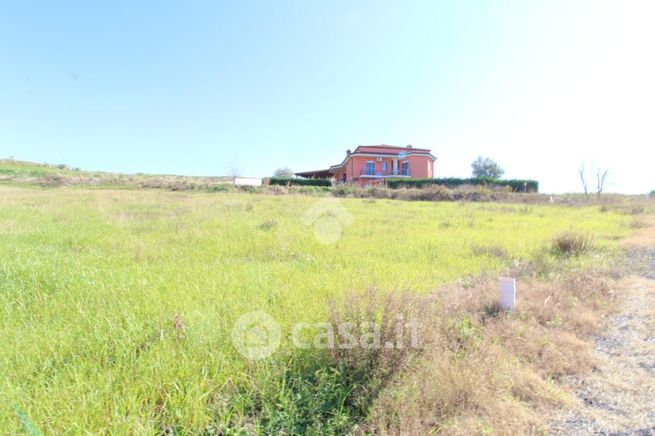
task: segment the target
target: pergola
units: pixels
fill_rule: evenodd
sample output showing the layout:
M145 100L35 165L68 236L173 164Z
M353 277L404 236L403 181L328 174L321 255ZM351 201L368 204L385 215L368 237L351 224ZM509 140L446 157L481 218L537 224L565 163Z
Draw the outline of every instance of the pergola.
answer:
M325 169L323 170L319 170L300 172L295 173L296 176L305 178L314 179L322 179L331 178L332 174L330 173L329 169Z

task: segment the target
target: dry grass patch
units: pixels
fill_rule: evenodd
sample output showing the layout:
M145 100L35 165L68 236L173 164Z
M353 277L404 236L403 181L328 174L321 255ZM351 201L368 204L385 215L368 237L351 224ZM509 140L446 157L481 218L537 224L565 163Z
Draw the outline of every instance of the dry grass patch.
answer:
M633 230L630 236L624 239L621 243L625 248L650 248L655 246L655 216L651 215L645 215L643 216L634 216L630 222L629 227Z
M396 371L374 402L362 432L380 434L426 434L431 433L462 434L521 434L548 431L548 423L542 416L552 407L572 406L573 400L558 383L566 376L586 374L595 364L588 338L598 324L601 316L609 310L614 293L612 284L596 273L570 275L550 283L533 280L522 281L519 285L519 307L511 313L498 310L495 305L497 293L495 280L481 279L469 286L453 285L443 288L426 298L423 307L430 307L421 332L424 346L401 371Z
M649 226L649 224L648 220L642 217L635 217L631 220L630 224L630 228L633 229L638 229L645 228Z

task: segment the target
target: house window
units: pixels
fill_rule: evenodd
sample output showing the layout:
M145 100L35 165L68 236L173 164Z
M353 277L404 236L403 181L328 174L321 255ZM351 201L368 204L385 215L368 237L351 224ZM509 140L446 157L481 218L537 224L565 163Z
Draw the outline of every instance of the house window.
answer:
M409 162L402 162L401 171L402 169L402 175L404 176L408 176L410 175L409 166Z
M372 161L367 161L366 164L366 175L374 175L374 162Z
M383 161L382 170L383 172L387 172L388 170L388 165L387 161Z

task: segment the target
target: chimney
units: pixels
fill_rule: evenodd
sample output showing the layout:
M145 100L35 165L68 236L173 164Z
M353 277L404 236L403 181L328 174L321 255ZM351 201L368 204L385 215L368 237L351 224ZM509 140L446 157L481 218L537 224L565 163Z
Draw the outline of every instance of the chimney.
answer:
M414 147L410 144L406 146L406 148L410 148L410 149Z
M348 148L346 152L348 157L349 156L351 155L351 150L349 149Z

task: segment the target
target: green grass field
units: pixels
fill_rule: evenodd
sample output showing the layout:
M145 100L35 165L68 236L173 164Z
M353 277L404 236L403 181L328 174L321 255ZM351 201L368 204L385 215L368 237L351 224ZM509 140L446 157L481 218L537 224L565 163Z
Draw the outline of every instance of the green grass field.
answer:
M336 243L323 244L303 218L321 199L317 197L225 193L221 194L67 189L31 190L0 187L0 392L0 432L14 433L32 428L49 433L157 433L167 429L196 433L240 423L252 431L260 431L264 425L279 429L286 425L248 421L247 414L253 409L297 410L290 422L304 415L292 398L278 393L285 388L276 371L304 358L284 339L280 350L270 359L253 365L236 352L229 341L234 320L251 310L263 310L275 318L287 333L293 322L325 320L329 300L349 291L360 292L373 287L383 292L405 290L425 294L444 283L486 271L500 271L515 259L545 258L553 234L568 230L581 230L593 233L599 250L612 250L628 229L628 217L594 207L583 208L479 203L454 203L345 199L337 201L353 218ZM328 412L331 428L345 428L350 424L347 410ZM321 429L316 422L298 424L300 429ZM288 407L279 406L280 397L291 401Z

